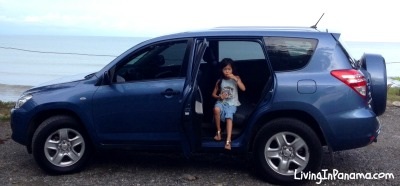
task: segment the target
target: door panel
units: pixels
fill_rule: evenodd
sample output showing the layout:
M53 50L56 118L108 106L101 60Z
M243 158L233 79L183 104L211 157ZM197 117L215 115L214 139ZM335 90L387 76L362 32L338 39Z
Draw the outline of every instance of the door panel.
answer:
M183 123L183 127L184 135L182 135L182 139L183 149L184 155L189 156L190 152L195 151L196 148L200 147L201 141L201 137L200 135L202 118L196 114L196 96L195 96L198 92L197 77L201 60L208 45L208 41L204 38L196 40L195 51L193 57L192 65L188 65L192 68L188 74L187 83L185 87L184 99L185 101L184 108Z
M101 86L94 96L94 100L93 116L98 134L103 143L109 143L149 141L170 141L179 140L178 130L181 123L182 103L181 104L182 91L185 80L184 78L162 80L137 82L119 84L114 84L110 86Z
M190 50L190 40L179 40L173 41L159 42L140 49L129 55L115 66L108 71L111 77L112 81L109 85L101 85L93 98L93 117L94 123L99 139L103 143L108 144L155 145L172 144L171 141L178 143L181 138L182 126L183 100L183 90L187 80L186 75Z

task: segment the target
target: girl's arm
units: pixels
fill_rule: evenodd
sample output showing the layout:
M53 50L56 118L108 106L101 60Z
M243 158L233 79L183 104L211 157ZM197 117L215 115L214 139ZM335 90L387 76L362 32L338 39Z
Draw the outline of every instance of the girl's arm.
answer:
M220 95L217 95L219 89L218 84L220 80L219 79L216 83L216 84L212 93L212 97L216 99L221 99Z
M245 91L245 89L246 89L244 84L241 80L239 76L235 76L234 80L236 81L237 85L238 86L240 90Z

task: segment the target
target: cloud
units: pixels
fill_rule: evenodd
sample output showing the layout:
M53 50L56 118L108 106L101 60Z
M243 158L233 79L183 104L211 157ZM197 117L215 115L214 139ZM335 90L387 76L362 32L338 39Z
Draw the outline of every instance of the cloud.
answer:
M100 35L146 36L154 36L183 31L221 26L312 26L325 11L325 15L319 23L319 28L326 28L340 31L348 38L354 40L395 40L400 41L400 36L396 36L400 31L393 22L386 21L400 16L393 2L389 0L382 0L378 2L370 0L360 1L346 1L308 0L296 1L286 0L276 1L254 0L239 1L231 0L200 0L154 0L140 1L118 0L40 0L30 1L0 0L0 22L12 23L16 25L26 24L25 33L31 32L28 26L38 27L51 30L54 34L65 33L72 29L71 34L77 34L81 31L80 35L87 35L91 34Z

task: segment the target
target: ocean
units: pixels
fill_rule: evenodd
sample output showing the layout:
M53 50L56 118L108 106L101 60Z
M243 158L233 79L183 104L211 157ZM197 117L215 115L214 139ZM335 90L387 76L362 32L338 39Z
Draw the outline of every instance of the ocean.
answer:
M89 73L97 71L110 62L116 57L131 47L146 39L146 38L110 37L94 37L72 36L0 36L0 84L36 86L42 83L65 76L85 73Z
M88 74L99 70L119 55L131 47L149 38L135 37L122 37L68 36L28 36L0 35L0 84L3 88L0 87L0 100L5 101L15 101L18 97L21 91L31 86L37 86L43 83L65 76L79 74ZM387 64L387 72L388 76L400 76L400 43L366 42L346 42L346 47L355 59L359 59L363 53L377 53L384 56ZM9 90L12 86L20 88L17 90Z

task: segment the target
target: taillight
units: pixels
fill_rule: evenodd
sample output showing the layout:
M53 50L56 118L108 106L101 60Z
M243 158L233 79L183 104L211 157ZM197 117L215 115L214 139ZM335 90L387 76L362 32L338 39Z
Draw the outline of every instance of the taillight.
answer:
M355 91L361 96L364 98L366 98L367 90L367 81L365 77L358 71L353 69L349 69L351 70L335 70L331 71L331 75L343 82L350 87Z

